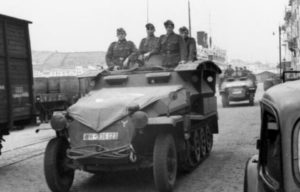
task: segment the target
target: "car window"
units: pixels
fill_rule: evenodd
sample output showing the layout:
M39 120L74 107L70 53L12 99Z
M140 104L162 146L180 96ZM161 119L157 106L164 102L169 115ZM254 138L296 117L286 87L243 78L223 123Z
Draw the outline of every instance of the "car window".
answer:
M293 134L293 142L294 140L293 147L293 158L294 162L293 164L294 166L293 171L294 169L294 174L300 186L300 121L298 121L297 125L295 127Z
M281 158L281 137L279 128L277 120L274 114L270 113L266 111L265 113L264 111L263 121L263 125L262 130L263 128L262 137L262 143L263 147L261 149L260 157L262 160L263 170L264 176L269 183L277 189L282 181Z

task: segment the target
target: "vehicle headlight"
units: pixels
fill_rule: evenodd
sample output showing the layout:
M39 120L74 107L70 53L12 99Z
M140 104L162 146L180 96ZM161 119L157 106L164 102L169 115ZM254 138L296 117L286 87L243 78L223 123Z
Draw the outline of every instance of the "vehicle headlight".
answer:
M62 129L66 128L67 124L67 121L65 117L61 114L54 114L51 119L50 122L51 126L54 130L59 131L64 130Z
M133 114L131 118L133 125L136 128L142 128L146 126L148 122L148 117L146 113L142 111L138 111L134 113Z

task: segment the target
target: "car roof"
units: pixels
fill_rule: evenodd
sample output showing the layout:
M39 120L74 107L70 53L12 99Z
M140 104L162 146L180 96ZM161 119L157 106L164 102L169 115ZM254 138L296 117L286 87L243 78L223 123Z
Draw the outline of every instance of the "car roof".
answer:
M289 122L294 124L294 123L300 116L300 80L296 81L292 81L277 85L269 89L265 92L261 101L261 102L270 106L275 109L278 115L280 121L281 127L283 127L286 129L291 128L292 130L292 126L284 126L285 124ZM292 120L293 122L290 121Z

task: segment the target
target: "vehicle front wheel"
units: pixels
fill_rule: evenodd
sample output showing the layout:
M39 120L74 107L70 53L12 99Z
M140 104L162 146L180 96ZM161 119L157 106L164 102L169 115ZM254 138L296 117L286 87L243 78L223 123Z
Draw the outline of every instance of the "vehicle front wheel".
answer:
M46 148L44 159L44 172L46 180L47 183L49 188L54 192L64 192L69 191L74 179L74 174L75 170L67 167L66 168L65 161L67 157L66 154L67 150L69 147L69 142L65 139L67 138L59 137L58 138L54 138L50 140Z
M229 106L229 100L227 96L228 95L222 94L222 102L223 108L225 108Z
M173 136L170 134L160 134L156 139L154 148L153 163L153 171L155 184L159 192L168 192L172 191L176 180L177 172L177 155L176 148Z

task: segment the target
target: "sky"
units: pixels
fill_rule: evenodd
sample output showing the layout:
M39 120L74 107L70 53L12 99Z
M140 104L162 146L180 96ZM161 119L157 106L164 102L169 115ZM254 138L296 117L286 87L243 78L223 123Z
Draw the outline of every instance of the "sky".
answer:
M178 33L178 29L183 26L188 27L188 0L80 0L0 0L0 14L7 15L31 21L30 30L31 44L32 50L41 51L76 52L107 51L109 45L113 42L117 40L116 33L116 28L123 27L127 33L126 39L132 41L138 46L142 38L146 37L146 30L145 25L148 21L154 24L156 28L155 36L159 36L165 33L164 22L169 19L175 23L175 32ZM191 16L192 37L196 38L197 31L206 31L212 38L214 46L227 50L227 55L229 59L240 59L249 62L259 61L277 63L279 56L279 44L278 27L284 23L284 12L289 0L190 0Z

